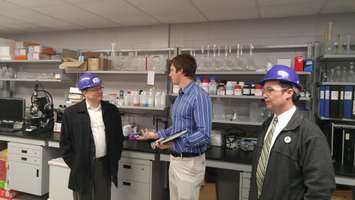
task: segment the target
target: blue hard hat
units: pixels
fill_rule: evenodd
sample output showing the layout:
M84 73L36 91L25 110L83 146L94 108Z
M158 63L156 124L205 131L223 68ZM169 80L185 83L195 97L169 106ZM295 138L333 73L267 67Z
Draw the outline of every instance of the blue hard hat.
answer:
M295 86L300 89L301 88L300 81L299 77L294 70L289 67L282 65L274 65L266 74L260 83L262 85L264 85L266 81L271 81L275 80L288 83Z
M85 73L81 75L79 80L78 82L78 86L80 90L84 90L90 88L98 86L101 86L102 81L101 80L96 74L92 73Z

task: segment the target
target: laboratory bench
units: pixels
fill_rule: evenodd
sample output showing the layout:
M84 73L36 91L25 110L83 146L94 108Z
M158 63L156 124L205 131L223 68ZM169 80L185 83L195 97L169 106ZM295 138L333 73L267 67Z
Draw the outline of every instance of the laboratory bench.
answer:
M67 189L67 179L59 186L58 179L69 175L69 169L60 157L59 149L60 134L54 133L31 134L25 132L19 131L10 133L0 132L0 141L8 142L8 146L15 150L9 150L9 164L19 165L19 170L26 170L26 173L34 169L35 175L34 180L39 176L42 180L37 180L38 184L42 186L26 188L26 181L22 181L20 185L15 185L14 189L19 189L27 193L38 195L42 195L49 191L49 196L48 200L53 200L57 199L50 193L61 195L61 197L66 194L71 198L71 193L69 190L65 192L61 190ZM112 199L124 196L128 196L139 188L144 192L135 194L135 198L143 200L160 199L164 198L156 196L160 189L155 187L167 185L167 183L161 180L167 178L167 168L170 156L168 151L164 150L155 150L151 148L149 141L133 141L125 140L123 147L122 158L120 162L119 177L121 184L120 191L112 191ZM239 191L237 199L247 199L247 193L251 170L251 163L253 159L253 152L247 152L240 150L228 150L221 147L210 146L206 152L206 167L224 170L228 172L238 172L238 186L234 189ZM335 164L334 166L337 184L355 186L355 167L346 167ZM12 173L15 174L15 179L23 178L17 173ZM10 171L17 167L12 167L9 171L9 179L12 179ZM56 188L52 189L52 178L54 183ZM57 171L51 174L51 169ZM32 180L28 180L31 184L34 185ZM10 185L14 180L10 180ZM22 162L31 162L29 163L20 163ZM49 189L45 185L49 185Z

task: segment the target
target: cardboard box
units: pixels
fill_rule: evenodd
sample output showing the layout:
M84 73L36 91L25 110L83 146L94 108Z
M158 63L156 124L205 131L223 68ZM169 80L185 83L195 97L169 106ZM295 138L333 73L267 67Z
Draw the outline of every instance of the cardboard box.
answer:
M200 193L199 200L217 200L216 185L215 183L205 183L201 188Z
M354 199L352 197L352 191L350 190L336 190L332 195L331 200L350 200Z
M0 46L0 60L12 60L13 58L13 49L11 47L7 46Z
M60 69L65 69L66 71L75 72L79 72L86 71L87 69L87 62L83 62L75 61L73 62L64 62L61 64L59 66Z
M88 58L88 71L95 71L100 70L100 59L98 58Z

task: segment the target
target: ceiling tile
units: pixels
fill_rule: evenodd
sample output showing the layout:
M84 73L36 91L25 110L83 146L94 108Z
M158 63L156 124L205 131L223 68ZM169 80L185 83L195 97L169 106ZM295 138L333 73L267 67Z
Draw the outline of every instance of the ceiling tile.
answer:
M33 9L35 9L39 12L52 16L55 18L60 19L64 21L69 23L76 24L78 28L83 28L81 27L90 28L97 28L110 27L114 27L118 26L118 24L108 19L106 19L97 15L93 13L82 9L73 5L65 4L60 4L62 5L52 6L44 6L46 5L37 6Z
M0 11L1 15L2 15L16 19L22 22L26 22L31 24L35 24L42 27L47 27L50 29L69 29L74 28L76 27L72 24L56 19L47 15L44 15L30 8L26 8L21 5L14 4L15 1L17 1L17 4L21 2L17 0L14 0L13 2L0 2ZM16 10L16 12L13 11Z
M174 23L195 22L201 22L206 20L193 5L190 0L148 0L150 1L144 0L125 0L128 2L140 9L144 12L152 16L157 19L162 23Z
M48 28L46 28L23 22L18 21L18 20L2 16L1 18L0 16L0 25L6 29L1 32L5 33L24 32L30 32L39 31L48 30Z
M328 0L327 2L321 11L321 13L336 13L351 12L355 12L355 0L336 0L338 1L332 0Z
M240 19L244 19L257 18L258 16L258 12L255 0L222 0L216 1L196 0L192 0L193 2L196 6L208 19L213 21L216 20L225 20Z
M260 6L265 6L276 5L280 5L297 4L314 4L314 2L320 3L324 2L323 3L327 0L257 0Z
M223 9L231 7L233 8L244 7L255 7L256 5L256 0L217 0L219 1L211 0L192 0L192 1L198 8L205 9L207 8L210 9L214 7L217 11L219 8Z
M54 6L58 5L63 4L63 2L56 0L52 1L54 0L4 0L10 3L12 3L26 7L44 6Z
M81 4L77 4L77 6L87 10L100 16L102 16L115 22L121 25L140 25L155 24L160 23L152 17L133 7L125 2L121 0L113 0L115 1L109 0L101 1L99 2L90 0L89 2Z
M302 4L290 4L286 5L278 5L266 6L262 6L259 8L261 17L265 18L276 17L296 16L312 15L317 14L318 14L320 8L317 6L308 5Z

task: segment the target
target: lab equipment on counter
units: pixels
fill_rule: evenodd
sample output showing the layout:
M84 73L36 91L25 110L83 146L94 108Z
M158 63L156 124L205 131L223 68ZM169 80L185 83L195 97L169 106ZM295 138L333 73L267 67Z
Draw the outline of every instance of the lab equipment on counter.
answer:
M24 130L27 132L52 132L54 125L54 115L53 100L52 96L49 92L42 88L42 89L39 88L39 84L36 84L33 91L31 96L30 115L26 120L27 120L27 128Z

